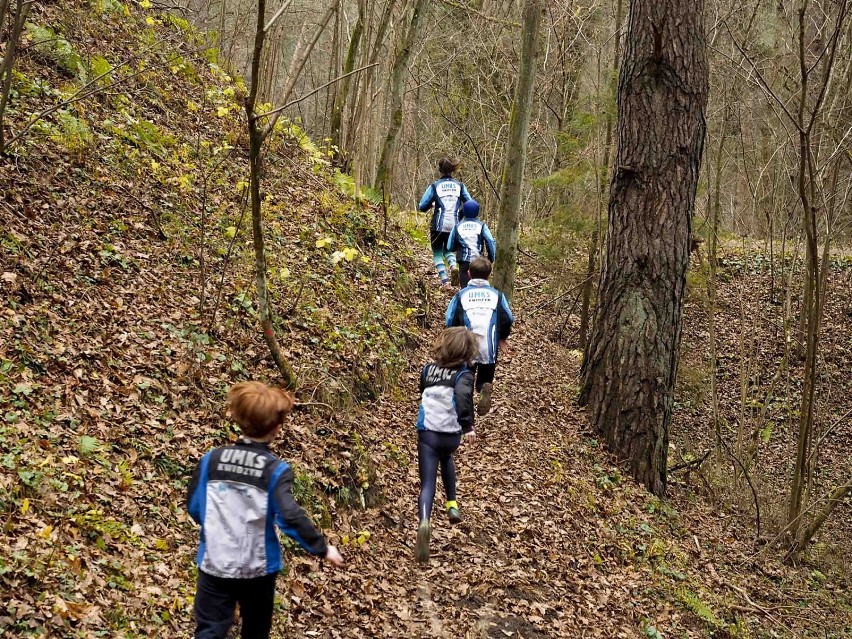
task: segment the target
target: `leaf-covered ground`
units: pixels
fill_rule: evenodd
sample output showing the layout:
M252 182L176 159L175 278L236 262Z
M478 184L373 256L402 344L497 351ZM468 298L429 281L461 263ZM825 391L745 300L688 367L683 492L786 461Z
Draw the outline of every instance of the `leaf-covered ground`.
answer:
M34 6L25 49L16 69L9 130L21 132L30 114L59 104L110 66L118 68L103 91L47 114L0 165L0 292L3 300L0 332L0 637L188 637L197 531L184 512L183 494L191 467L206 449L235 437L222 415L227 386L246 377L275 379L257 327L245 200L246 160L238 100L240 85L227 76L188 25L164 14L111 0L69 1ZM479 421L480 442L458 453L463 525L451 529L436 512L432 562L423 568L412 561L417 491L415 447L416 378L448 299L437 291L425 248L373 208L351 205L352 182L329 167L323 152L287 123L271 145L265 183L268 250L280 336L300 376L300 403L276 449L297 468L297 496L347 557L346 569L335 571L294 550L279 584L275 637L562 637L845 636L852 627L848 590L841 581L782 566L769 552L754 558L751 540L739 540L728 516L713 511L693 484L673 485L672 501L662 504L622 477L615 463L584 430L584 418L574 405L579 354L553 342L554 321L537 262L524 260L512 356L500 363L493 414Z
M26 130L32 113L44 114L0 163L0 296L0 508L4 525L0 545L0 632L13 636L156 636L182 624L191 587L191 553L197 534L187 522L181 494L190 470L202 451L233 436L234 429L222 419L224 395L230 385L248 377L276 380L259 332L254 298L253 253L246 204L247 170L244 125L238 103L241 86L221 69L198 35L181 19L133 5L100 1L34 4L15 71L6 139ZM279 335L300 379L299 400L289 454L298 464L297 490L319 520L329 526L338 510L372 499L374 470L356 429L344 424L350 406L396 389L395 378L406 363L404 354L426 312L423 284L409 274L415 263L411 237L369 205L352 205L353 181L330 168L327 153L308 140L294 124L284 122L268 146L264 186L268 260ZM74 95L87 86L100 89L75 102ZM116 70L93 86L86 83L109 68ZM332 406L337 417L317 416Z
M824 584L766 557L752 558L751 546L732 537L727 518L700 503L692 489L675 484L671 501L663 504L626 480L594 439L584 435L583 415L570 403L577 385L578 353L557 347L546 335L553 329L548 317L523 312L541 306L540 294L529 290L516 300L520 324L513 340L513 355L500 364L493 413L477 423L483 440L458 452L460 496L466 523L452 529L437 512L433 538L434 558L425 569L412 562L417 484L413 424L416 405L414 370L408 381L410 398L403 422L386 448L404 452L400 460L391 454L381 477L389 502L353 518L354 529L364 528L371 533L368 543L353 546L345 573L321 572L328 585L313 591L339 612L327 619L291 611L288 621L298 627L320 629L320 636L548 637L581 636L620 637L659 636L844 636L852 630L849 603L840 583ZM378 438L388 437L387 423L401 410L395 405L384 405L368 422ZM333 584L348 594L340 599Z
M713 487L707 496L736 514L731 523L733 533L760 546L775 540L786 523L786 511L796 447L804 365L801 332L797 324L802 302L801 264L788 254L783 262L777 253L770 262L766 248L743 240L726 246L720 264L717 312L718 368L716 378L719 400L720 429L730 448L748 470L748 477L758 496L759 512L755 509L754 496L748 482L741 477L736 487L729 481L736 465L728 453L720 467L711 460L703 466ZM819 372L816 408L814 471L810 497L813 510L820 510L828 493L852 474L848 451L852 450L852 417L848 400L852 387L848 373L852 362L848 325L852 312L852 258L839 249L829 262L828 286L820 337ZM712 397L710 389L710 349L705 272L703 267L694 264L685 320L686 329L673 434L675 464L687 457L699 458L714 447ZM834 512L805 554L806 567L818 581L826 575L847 588L852 570L852 501L847 501ZM790 342L785 350L785 315L793 315L789 325ZM737 444L741 424L743 445Z

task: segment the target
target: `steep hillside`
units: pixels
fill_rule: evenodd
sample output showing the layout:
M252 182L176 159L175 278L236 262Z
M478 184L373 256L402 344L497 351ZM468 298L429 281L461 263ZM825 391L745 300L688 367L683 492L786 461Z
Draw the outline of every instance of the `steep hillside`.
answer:
M32 113L46 112L0 161L0 289L3 309L0 331L0 507L4 515L0 553L0 635L69 636L108 629L134 636L167 636L158 626L185 622L187 600L192 594L192 550L197 534L183 512L182 489L194 463L206 448L224 441L235 432L222 418L224 393L231 384L246 377L277 380L259 330L256 310L243 116L238 103L242 86L216 64L216 56L184 20L131 3L97 0L80 7L80 2L36 3L29 18L7 118L7 140L25 129ZM301 134L296 124L284 123L269 145L264 186L268 261L280 339L299 376L301 403L284 449L299 471L298 488L318 519L329 526L337 507L372 500L374 469L347 408L391 390L426 304L424 285L412 273L411 238L369 206L353 206L351 180L331 170L326 154Z
M722 432L735 450L740 427L743 434L742 457L755 492L744 479L732 490L728 475L734 468L715 469L710 462L705 470L713 485L708 497L731 510L734 534L759 545L775 540L787 522L787 506L796 447L804 370L804 352L796 348L803 334L796 328L803 290L802 273L792 255L769 257L764 248L742 240L726 245L720 263L716 325L718 345L717 375L718 407ZM833 489L849 479L849 452L852 447L852 415L849 400L852 391L849 319L852 315L852 260L839 249L829 263L824 315L820 333L819 381L816 402L816 445L811 508L818 512ZM710 351L705 268L695 263L685 318L686 328L672 441L677 449L676 459L699 458L714 447L712 394L709 383ZM852 574L852 500L845 501L828 519L802 558L816 580L827 580L841 588L848 588ZM784 319L788 303L793 313L791 340L785 357ZM754 492L759 500L757 511Z

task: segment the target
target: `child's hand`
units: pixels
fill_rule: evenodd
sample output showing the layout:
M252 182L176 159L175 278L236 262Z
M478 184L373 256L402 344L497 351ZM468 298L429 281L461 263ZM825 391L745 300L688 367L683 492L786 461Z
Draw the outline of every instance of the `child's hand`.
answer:
M507 340L499 340L498 345L498 352L506 357L510 357L512 353L509 344Z
M466 444L472 444L476 442L477 436L475 432L476 431L471 430L471 431L464 434L464 440Z
M335 546L327 546L327 551L324 559L330 563L337 567L343 566L344 562L343 558Z

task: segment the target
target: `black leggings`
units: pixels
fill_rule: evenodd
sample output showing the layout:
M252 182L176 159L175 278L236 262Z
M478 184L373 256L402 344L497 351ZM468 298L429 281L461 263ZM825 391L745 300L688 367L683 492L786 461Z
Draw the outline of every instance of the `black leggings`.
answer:
M271 629L275 590L276 573L251 579L223 578L210 575L199 570L194 608L194 614L196 622L195 639L225 639L234 621L235 605L239 603L242 622L241 639L268 639Z
M469 269L470 261L458 261L459 277L459 283L460 289L466 287L471 279L469 273Z
M490 364L477 363L473 365L473 369L475 377L475 387L477 392L481 391L485 383L493 383L496 367L496 363Z
M456 501L456 478L454 462L452 455L459 446L461 441L461 433L441 433L425 430L418 432L418 462L420 482L421 486L418 505L420 520L429 519L431 514L436 488L438 466L440 465L442 479L448 501Z

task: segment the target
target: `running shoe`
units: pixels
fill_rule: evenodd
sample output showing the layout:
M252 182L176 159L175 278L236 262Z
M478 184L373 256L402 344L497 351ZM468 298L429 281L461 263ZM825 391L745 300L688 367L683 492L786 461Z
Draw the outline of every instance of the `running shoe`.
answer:
M430 553L429 546L431 533L430 528L430 523L428 519L421 521L418 527L415 548L415 559L420 563L424 563L428 562Z

